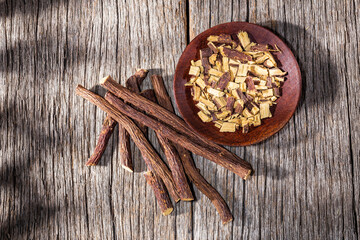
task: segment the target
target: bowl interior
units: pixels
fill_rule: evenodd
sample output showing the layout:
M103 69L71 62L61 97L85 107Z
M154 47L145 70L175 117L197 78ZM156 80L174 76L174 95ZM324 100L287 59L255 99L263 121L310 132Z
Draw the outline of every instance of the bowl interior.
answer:
M234 146L244 146L260 142L271 136L277 132L288 122L295 111L300 98L301 90L301 76L298 64L292 52L281 39L269 30L254 24L243 22L230 22L213 27L199 34L186 48L180 58L176 68L174 79L174 92L177 106L182 116L192 129L202 136L215 142L220 144ZM241 30L248 32L250 39L257 43L269 44L273 46L277 45L282 52L272 52L277 61L280 68L288 73L286 80L282 88L282 95L277 101L277 105L273 112L273 117L268 119L262 119L262 124L257 127L251 127L248 133L244 134L239 130L233 133L222 133L215 127L213 123L203 123L197 115L198 110L191 96L190 88L183 85L191 78L188 74L190 66L190 61L194 59L199 59L199 50L206 47L208 35L218 35L222 33L229 34L236 36L236 33Z

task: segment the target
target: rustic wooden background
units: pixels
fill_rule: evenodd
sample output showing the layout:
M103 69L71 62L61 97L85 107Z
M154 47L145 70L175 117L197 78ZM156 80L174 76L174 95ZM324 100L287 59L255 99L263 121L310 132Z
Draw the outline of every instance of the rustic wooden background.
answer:
M97 0L67 1L63 0L23 1L0 0L0 239L321 239L359 239L360 223L360 99L358 95L360 91L360 0L302 1L262 0L256 1L143 0ZM245 182L233 174L200 157L196 157L196 163L210 183L217 188L227 202L234 216L234 222L223 226L214 208L208 199L195 189L196 202L177 204L174 213L167 217L162 216L158 209L151 189L147 186L141 173L145 168L138 151L134 152L136 174L130 174L121 168L117 156L117 137L113 137L99 168L83 166L94 148L104 115L102 111L74 95L74 88L79 83L98 92L103 91L96 85L101 77L109 74L123 82L138 67L152 69L150 73L161 73L165 78L168 89L172 95L172 80L177 60L188 42L199 33L212 26L229 21L247 21L267 27L285 39L299 61L303 78L302 100L293 118L279 133L262 143L247 147L232 147L228 149L251 162L256 172L252 179ZM159 149L153 133L149 133L154 145ZM150 87L150 80L145 80L144 88Z

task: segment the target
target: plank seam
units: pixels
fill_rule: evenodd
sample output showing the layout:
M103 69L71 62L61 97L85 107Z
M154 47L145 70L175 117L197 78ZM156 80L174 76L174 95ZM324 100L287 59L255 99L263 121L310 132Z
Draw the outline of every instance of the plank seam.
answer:
M186 20L185 24L186 36L186 44L188 45L190 42L190 8L189 4L190 4L189 0L186 1L186 7L185 5L186 11Z
M358 225L357 221L356 202L355 196L354 173L354 161L353 157L352 136L351 131L352 127L350 113L350 108L349 91L349 87L348 85L349 83L346 77L345 79L346 82L345 87L346 92L347 108L347 113L348 123L349 135L348 133L349 139L350 162L351 164L352 182L352 198L353 210L354 224L356 237L358 240ZM347 41L346 39L347 35L345 35L344 48L344 61L345 69L348 69L346 58ZM346 32L348 32L348 22L349 21L345 20Z
M352 143L351 138L352 140L351 127L350 111L348 83L348 82L346 79L346 85L345 83L346 89L346 93L348 118L349 140L350 161L351 165L352 181L352 191L353 189L352 199L354 210L353 212L354 216L355 233L358 239L358 227L357 222L356 203L355 195L354 176L354 167L353 150ZM345 69L347 69L347 65L346 58L344 58ZM344 47L344 54L346 54L346 42L345 40Z

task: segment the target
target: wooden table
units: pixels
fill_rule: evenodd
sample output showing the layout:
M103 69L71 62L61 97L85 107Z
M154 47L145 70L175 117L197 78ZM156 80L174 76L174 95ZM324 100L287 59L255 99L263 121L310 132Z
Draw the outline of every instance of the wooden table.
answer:
M24 1L0 0L0 111L1 115L0 156L0 239L344 239L359 239L360 225L360 96L360 7L359 0L329 1L293 1L269 0L263 1L148 1L66 1L62 0ZM234 222L223 226L215 209L207 198L195 189L196 201L177 204L174 213L164 218L158 209L152 192L141 173L146 169L138 150L134 151L135 173L131 174L122 169L118 160L117 137L112 138L99 167L85 167L85 162L93 150L105 113L74 95L74 88L79 83L98 92L103 90L96 85L101 77L110 75L123 82L139 67L151 69L150 73L162 73L171 95L174 70L181 53L189 41L199 33L214 25L230 21L247 21L267 27L285 39L299 61L303 78L303 89L301 102L293 118L278 134L259 144L247 147L233 147L229 149L250 162L256 171L256 175L246 182L228 171L200 157L195 158L197 166L208 181L217 188L227 202L234 216ZM149 136L158 150L153 132ZM150 80L145 80L144 88L150 87Z

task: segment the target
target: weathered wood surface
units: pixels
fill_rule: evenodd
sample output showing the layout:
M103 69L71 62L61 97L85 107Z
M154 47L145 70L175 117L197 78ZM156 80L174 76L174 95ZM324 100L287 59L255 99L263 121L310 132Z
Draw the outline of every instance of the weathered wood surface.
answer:
M175 1L66 1L62 0L42 1L20 1L0 0L0 207L0 239L277 239L358 239L360 228L360 123L359 119L360 37L360 5L358 0L330 1ZM84 165L93 150L105 113L76 96L73 90L78 82L101 93L100 87L95 87L101 77L109 74L123 82L139 67L153 69L150 73L162 74L172 95L172 78L177 60L189 40L207 28L227 21L249 21L269 28L285 39L294 52L301 66L303 78L303 93L301 102L295 115L284 129L267 141L250 147L229 149L252 163L256 173L251 180L245 182L233 174L207 160L195 156L197 165L206 178L223 195L234 215L234 222L223 226L211 202L195 189L196 202L192 203L178 203L170 216L164 217L157 207L153 193L141 173L146 169L138 150L133 151L135 174L124 171L118 160L117 135L112 138L99 167L88 168ZM159 150L154 134L150 131L150 137L155 147ZM144 83L144 88L150 87L148 78Z

